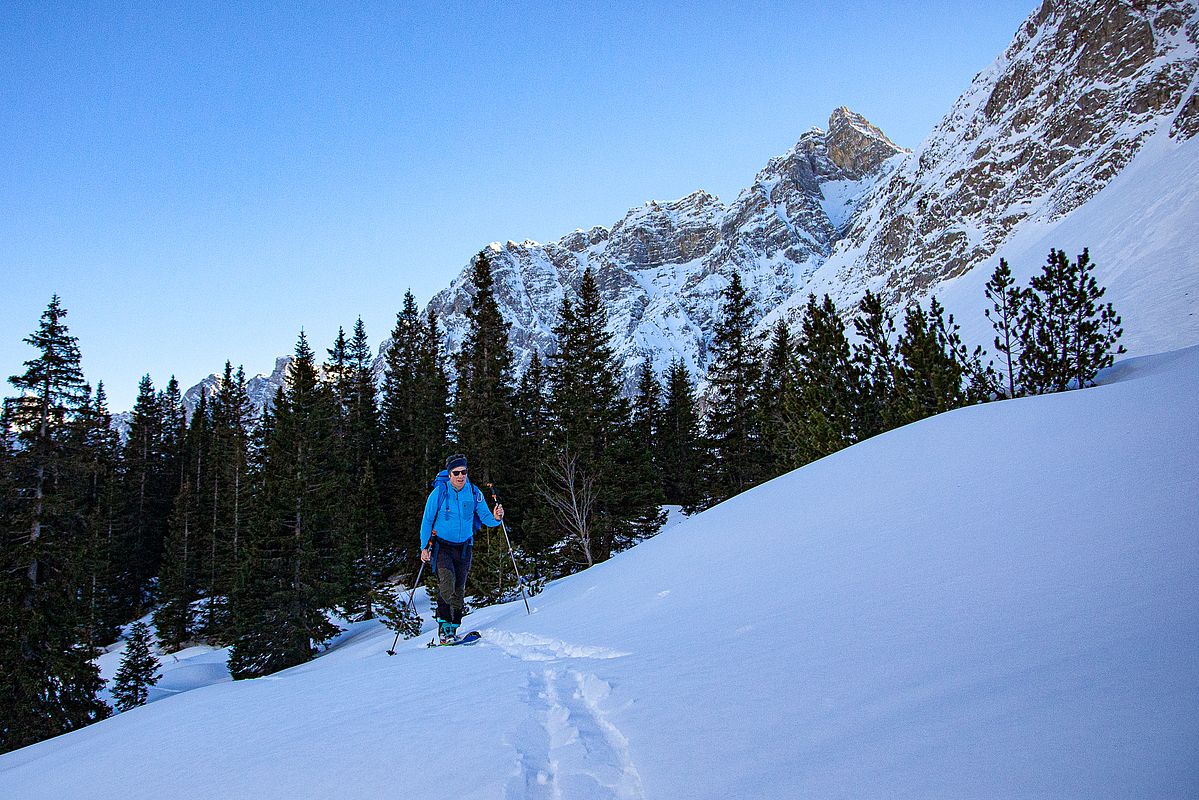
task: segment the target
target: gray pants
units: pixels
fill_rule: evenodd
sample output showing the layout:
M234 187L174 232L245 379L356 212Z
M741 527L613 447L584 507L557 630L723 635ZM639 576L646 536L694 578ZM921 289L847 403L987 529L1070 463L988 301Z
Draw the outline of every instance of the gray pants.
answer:
M433 561L435 565L438 584L436 617L457 626L461 623L464 610L464 597L468 573L471 564L472 546L468 544L453 544L440 541L436 543Z

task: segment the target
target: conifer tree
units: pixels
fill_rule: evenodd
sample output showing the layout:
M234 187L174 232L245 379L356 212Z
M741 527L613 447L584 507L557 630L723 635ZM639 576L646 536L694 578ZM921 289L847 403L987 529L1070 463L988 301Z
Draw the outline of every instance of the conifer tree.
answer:
M458 375L454 394L453 433L456 450L467 453L471 463L471 481L480 485L493 481L503 483L507 476L503 466L515 442L512 400L513 390L513 358L508 339L510 324L504 320L495 297L492 270L486 251L481 251L474 261L470 278L474 288L471 306L466 310L467 330L455 362Z
M619 503L631 511L627 523L621 526L616 546L622 550L656 533L665 521L665 514L661 507L665 501L665 493L660 474L655 462L655 452L662 405L661 395L662 390L655 373L651 357L647 354L638 373L637 389L631 405L631 416L616 456L618 463L624 465L620 482L624 489L624 496Z
M986 297L992 304L992 308L983 310L996 332L994 346L1001 359L1008 398L1018 397L1024 388L1019 368L1022 349L1020 322L1025 296L1024 290L1016 286L1008 263L1002 258L984 289Z
M192 639L195 629L192 604L199 598L198 585L200 538L196 522L199 516L195 494L191 489L190 479L185 479L172 513L159 585L159 603L154 612L153 620L163 646L169 650L176 650Z
M697 407L692 380L685 362L680 358L675 358L668 369L662 416L657 428L657 444L655 461L664 491L664 499L667 504L682 506L687 512L699 508L704 500L702 481L706 473L705 455L700 428L700 417Z
M506 488L505 522L513 538L514 546L520 546L532 560L529 577L537 581L548 576L552 569L551 553L557 539L552 520L552 513L537 489L537 472L552 452L548 398L548 377L540 356L534 351L529 364L522 375L513 399L514 413L519 433L519 446L513 454L513 476Z
M943 318L944 310L934 297L927 312L918 304L909 305L905 318L904 332L899 338L897 349L904 364L897 378L897 392L899 396L899 423L903 424L966 405L967 393L963 385L966 370L955 355L955 344L948 339Z
M558 325L554 330L557 340L557 350L551 357L549 369L550 397L549 406L557 452L548 460L550 464L574 464L574 486L591 485L595 491L595 502L590 506L589 543L577 553L575 563L587 565L608 560L621 533L642 510L620 505L624 492L618 458L620 437L627 435L628 404L620 392L621 374L611 346L611 334L607 329L607 317L593 273L588 267L582 277L577 306L564 296ZM543 497L561 499L567 487L559 485L551 492L543 492Z
M859 303L853 326L860 342L854 347L854 357L861 376L861 406L859 410L860 438L868 438L903 424L903 412L897 397L897 385L901 369L901 359L894 340L895 328L893 317L884 307L881 298L868 290Z
M785 400L787 445L790 455L790 466L797 467L834 452L855 442L860 430L862 390L860 369L853 357L842 320L831 298L827 294L819 304L814 295L810 295L805 310L800 335L796 344L796 391Z
M99 382L93 402L86 402L79 419L80 445L85 456L83 481L87 536L88 541L80 589L88 609L86 642L92 646L100 646L116 640L122 615L115 586L119 576L117 565L121 555L116 548L115 531L118 524L119 502L118 472L120 443L118 434L112 427L104 384Z
M374 362L363 320L358 318L355 325L348 352L351 376L349 388L350 394L346 402L348 419L347 430L350 441L350 458L360 475L368 466L375 467L377 460L378 441L380 436L379 423L378 392L374 375Z
M160 665L151 650L151 632L144 622L138 621L133 624L128 637L126 650L116 674L112 692L118 710L123 712L146 703L149 688L155 685L162 676L158 673Z
M722 308L716 324L708 372L709 402L705 427L714 458L711 492L711 501L720 502L753 486L760 479L758 401L755 395L761 377L761 350L759 342L752 332L753 308L743 286L739 273L734 272L728 285L722 293Z
M1115 356L1126 351L1117 341L1123 333L1120 317L1115 314L1111 303L1099 304L1106 290L1097 283L1088 250L1084 249L1075 261L1071 261L1062 250L1051 251L1042 273L1032 278L1024 297L1021 319L1023 350L1018 358L1028 392L1034 394L1091 386L1099 370L1111 365Z
M129 435L122 454L124 507L122 536L126 573L122 581L124 588L123 599L128 615L139 613L149 601L152 581L159 571L172 501L171 491L177 474L168 449L174 433L165 431L164 395L155 391L150 375L142 377L132 416Z
M388 515L401 526L403 520L412 520L423 506L423 490L429 478L424 476L417 440L419 393L419 367L422 339L422 322L415 298L410 291L405 294L402 310L398 313L389 343L383 355L385 363L380 403L381 425L381 468L378 475Z
M205 601L199 631L214 644L226 641L230 597L235 584L247 520L247 507L249 500L249 456L251 409L243 371L234 372L230 362L226 362L223 373L211 401L197 409L188 438L201 442L191 448L203 456L197 460L196 484L191 493L196 517L187 521L192 525L195 563L195 588Z
M385 364L380 404L381 429L380 468L377 475L389 532L386 547L403 557L403 563L414 564L418 541L416 534L431 480L444 463L447 434L448 386L444 368L441 338L435 315L431 311L425 319L419 314L414 297L408 292L392 333L390 344L384 354Z
M423 510L423 505L431 477L443 466L449 439L450 392L446 366L445 344L436 313L431 307L427 312L423 326L419 330L418 358L416 364L416 374L418 382L414 414L415 428L414 440L418 478L422 489L418 498L418 512Z
M512 472L509 460L517 445L513 401L513 358L508 339L509 323L504 320L495 297L492 270L486 251L481 251L474 260L470 278L474 291L470 307L466 310L467 330L455 362L458 375L454 396L452 436L455 442L454 449L468 455L471 482L480 487L492 482L506 487ZM515 585L504 537L497 531L481 530L474 544L468 592L489 603L501 599L506 588Z
M315 654L315 647L337 632L324 613L334 602L335 539L332 528L335 502L332 453L335 408L330 390L318 381L313 353L302 332L289 373L287 390L278 394L270 432L265 444L256 529L248 547L246 574L234 595L233 646L229 663L234 678L256 677L305 662Z
M375 467L380 429L372 358L364 325L360 317L355 324L353 335L346 348L344 387L339 393L342 399L341 449L349 502L344 505L345 519L339 560L344 570L341 605L349 616L372 618L387 575L396 565L395 556L384 548L386 528L383 508L375 476Z
M759 402L758 417L761 435L759 454L759 469L762 476L767 479L778 476L790 461L786 448L786 422L785 403L795 390L794 343L786 320L780 318L772 330L759 387L756 393Z
M102 681L92 659L95 651L85 643L88 616L79 584L88 535L82 524L87 518L80 477L86 457L77 446L77 419L87 400L78 344L63 320L67 314L56 294L41 318L38 329L24 340L39 353L25 364L26 372L8 379L21 395L5 402L5 514L0 520L3 546L0 550L0 696L0 752L5 752L81 727L107 715L109 709L96 697Z

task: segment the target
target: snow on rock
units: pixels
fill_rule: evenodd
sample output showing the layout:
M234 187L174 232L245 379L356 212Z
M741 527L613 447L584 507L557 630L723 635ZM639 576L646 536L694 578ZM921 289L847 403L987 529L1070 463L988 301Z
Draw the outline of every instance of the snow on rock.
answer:
M728 207L701 191L672 203L651 203L634 210L612 228L578 231L554 244L491 245L499 304L513 325L511 339L520 370L535 351L553 352L553 329L563 293L573 293L586 266L595 270L609 313L613 344L632 388L636 367L650 354L661 374L674 357L682 357L695 377L706 371L720 297L733 270L740 271L764 334L778 318L796 320L809 294L829 294L847 314L866 290L877 291L898 315L906 304L946 290L946 282L967 275L980 292L947 309L964 323L982 300L981 288L999 256L1019 253L1024 274L1038 269L1049 248L1089 244L1102 281L1112 281L1107 299L1127 311L1130 353L1143 354L1199 343L1193 322L1199 299L1190 290L1199 271L1183 254L1199 250L1199 221L1190 202L1182 209L1152 200L1155 193L1185 198L1168 173L1144 168L1165 138L1178 148L1171 163L1182 177L1194 174L1197 155L1187 144L1199 130L1199 3L1188 0L1143 4L1119 0L1046 0L1021 26L1010 46L976 78L923 143L911 152L898 147L862 116L842 107L831 114L827 132L812 128L790 151L770 161ZM451 351L462 341L469 293L465 272L431 302L449 329ZM1127 172L1138 176L1119 185L1146 202L1122 204L1119 236L1113 236L1108 213L1086 213L1091 203ZM1042 252L1029 254L1018 245L1051 231ZM1121 279L1138 274L1134 288Z
M1118 363L1097 388L960 409L884 434L785 475L682 522L612 560L546 587L527 615L522 602L479 610L466 620L485 634L477 646L428 650L422 636L385 655L393 635L376 623L360 623L336 649L308 664L260 680L219 683L165 698L79 731L0 757L0 796L21 798L238 797L273 799L398 796L437 798L1022 797L1186 797L1199 795L1199 540L1194 518L1199 485L1199 348Z

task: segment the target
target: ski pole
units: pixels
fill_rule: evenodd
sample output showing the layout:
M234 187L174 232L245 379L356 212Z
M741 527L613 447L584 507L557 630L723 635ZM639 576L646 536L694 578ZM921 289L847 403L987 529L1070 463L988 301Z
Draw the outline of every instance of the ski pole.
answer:
M404 608L411 608L413 603L415 591L420 584L420 580L426 563L422 561L407 602ZM391 648L387 651L388 655L394 655L396 645L400 636L400 632L398 629Z
M532 614L529 604L524 582L516 563L511 543L506 530L506 526L502 520L500 520L501 528L504 534L511 561L521 589L524 602L528 614ZM499 503L493 483L484 484L491 492L493 503L497 504Z

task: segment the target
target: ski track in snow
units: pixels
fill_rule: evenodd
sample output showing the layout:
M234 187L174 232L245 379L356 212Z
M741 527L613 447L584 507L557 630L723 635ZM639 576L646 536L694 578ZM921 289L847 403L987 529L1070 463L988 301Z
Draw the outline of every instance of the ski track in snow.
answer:
M579 645L548 637L530 633L511 632L492 629L486 629L483 641L495 645L509 656L524 661L551 661L566 658L612 659L626 656L630 654L596 645Z
M517 729L512 743L517 751L517 770L505 787L504 800L644 800L645 796L640 775L632 760L627 737L611 722L601 705L610 693L611 685L594 674L571 669L564 671L548 668L529 673L526 702L531 712Z

